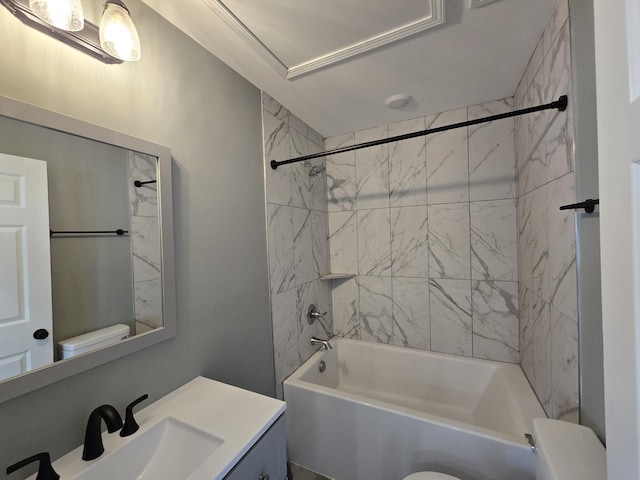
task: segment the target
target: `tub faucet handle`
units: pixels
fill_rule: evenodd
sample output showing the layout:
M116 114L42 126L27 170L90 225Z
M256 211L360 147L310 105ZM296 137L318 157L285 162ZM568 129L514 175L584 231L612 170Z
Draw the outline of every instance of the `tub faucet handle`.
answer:
M320 313L317 309L317 307L313 304L312 303L309 307L308 312L308 316L307 314L309 324L313 324L317 318L323 318L329 312Z

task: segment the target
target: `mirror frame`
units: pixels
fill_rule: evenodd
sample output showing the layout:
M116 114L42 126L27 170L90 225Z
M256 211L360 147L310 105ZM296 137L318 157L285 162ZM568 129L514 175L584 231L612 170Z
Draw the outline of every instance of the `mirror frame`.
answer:
M96 125L6 97L0 96L0 115L65 133L158 157L158 176L157 180L161 254L161 276L163 307L163 327L131 337L125 341L39 368L0 382L0 403L91 369L174 337L177 332L173 219L171 160L171 153L169 148Z

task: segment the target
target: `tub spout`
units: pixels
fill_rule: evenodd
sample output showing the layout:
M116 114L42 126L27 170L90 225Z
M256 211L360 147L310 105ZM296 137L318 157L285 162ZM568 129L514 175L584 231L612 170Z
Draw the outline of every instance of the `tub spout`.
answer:
M324 349L324 350L328 350L332 349L332 345L330 344L329 340L325 340L319 339L315 337L311 337L310 341L311 345L322 345Z

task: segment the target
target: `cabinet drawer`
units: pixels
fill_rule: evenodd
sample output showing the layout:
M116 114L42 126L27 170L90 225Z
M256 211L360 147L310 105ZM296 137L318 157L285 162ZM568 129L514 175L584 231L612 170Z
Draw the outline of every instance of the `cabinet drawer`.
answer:
M283 414L257 442L232 470L224 478L224 480L273 480L283 480L287 477L286 462L286 446L284 416Z

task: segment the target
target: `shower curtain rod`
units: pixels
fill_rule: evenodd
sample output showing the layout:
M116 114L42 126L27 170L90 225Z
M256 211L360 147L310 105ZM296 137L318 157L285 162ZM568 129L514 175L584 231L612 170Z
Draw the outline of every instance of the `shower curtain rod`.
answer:
M546 104L505 113L439 127L392 137L334 149L319 153L302 156L282 161L273 160L270 162L271 168L275 170L281 165L290 164L322 157L380 145L393 142L405 140L417 137L478 124L532 113L544 110L555 109L562 112L566 110L568 103L568 99L567 95L563 95L556 101Z

